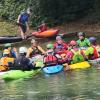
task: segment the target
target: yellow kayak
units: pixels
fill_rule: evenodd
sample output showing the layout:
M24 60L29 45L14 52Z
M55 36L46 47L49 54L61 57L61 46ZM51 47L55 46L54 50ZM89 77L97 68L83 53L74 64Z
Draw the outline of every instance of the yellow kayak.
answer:
M85 61L84 62L76 63L77 64L68 65L67 63L62 65L65 67L69 66L71 70L72 69L83 69L91 67L90 66L89 62Z

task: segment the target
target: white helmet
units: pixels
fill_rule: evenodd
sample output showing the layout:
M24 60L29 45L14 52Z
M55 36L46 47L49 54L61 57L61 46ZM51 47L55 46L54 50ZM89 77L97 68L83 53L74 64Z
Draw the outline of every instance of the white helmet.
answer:
M19 49L19 53L26 53L27 52L27 48L25 47L20 47Z

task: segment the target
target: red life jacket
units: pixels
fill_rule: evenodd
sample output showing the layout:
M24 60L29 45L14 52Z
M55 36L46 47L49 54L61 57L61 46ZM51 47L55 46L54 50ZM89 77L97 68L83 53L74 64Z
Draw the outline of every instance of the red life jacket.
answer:
M93 60L99 57L99 55L96 49L96 47L92 46L94 49L93 54L91 55L89 55L89 59Z
M49 54L48 55L44 57L44 64L47 65L53 65L57 64L58 60L57 62L57 57L53 56L55 55Z

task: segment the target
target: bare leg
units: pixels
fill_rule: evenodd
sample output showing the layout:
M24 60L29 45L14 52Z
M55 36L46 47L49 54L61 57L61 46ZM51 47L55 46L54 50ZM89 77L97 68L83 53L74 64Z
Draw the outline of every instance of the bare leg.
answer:
M25 34L20 26L19 27L21 34L22 39L25 39Z

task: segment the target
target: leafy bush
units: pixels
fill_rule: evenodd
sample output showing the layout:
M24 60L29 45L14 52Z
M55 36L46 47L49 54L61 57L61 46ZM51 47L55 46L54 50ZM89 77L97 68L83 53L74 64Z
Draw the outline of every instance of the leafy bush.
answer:
M33 11L32 17L31 18L30 25L35 26L36 26L42 22L40 21L44 21L49 25L54 25L63 23L69 21L79 18L83 16L85 15L83 14L86 14L89 8L93 7L94 1L95 0L1 0L0 3L0 17L6 20L15 21L16 21L17 18L20 12L20 11L28 9L26 8L30 6L31 6L31 7Z

